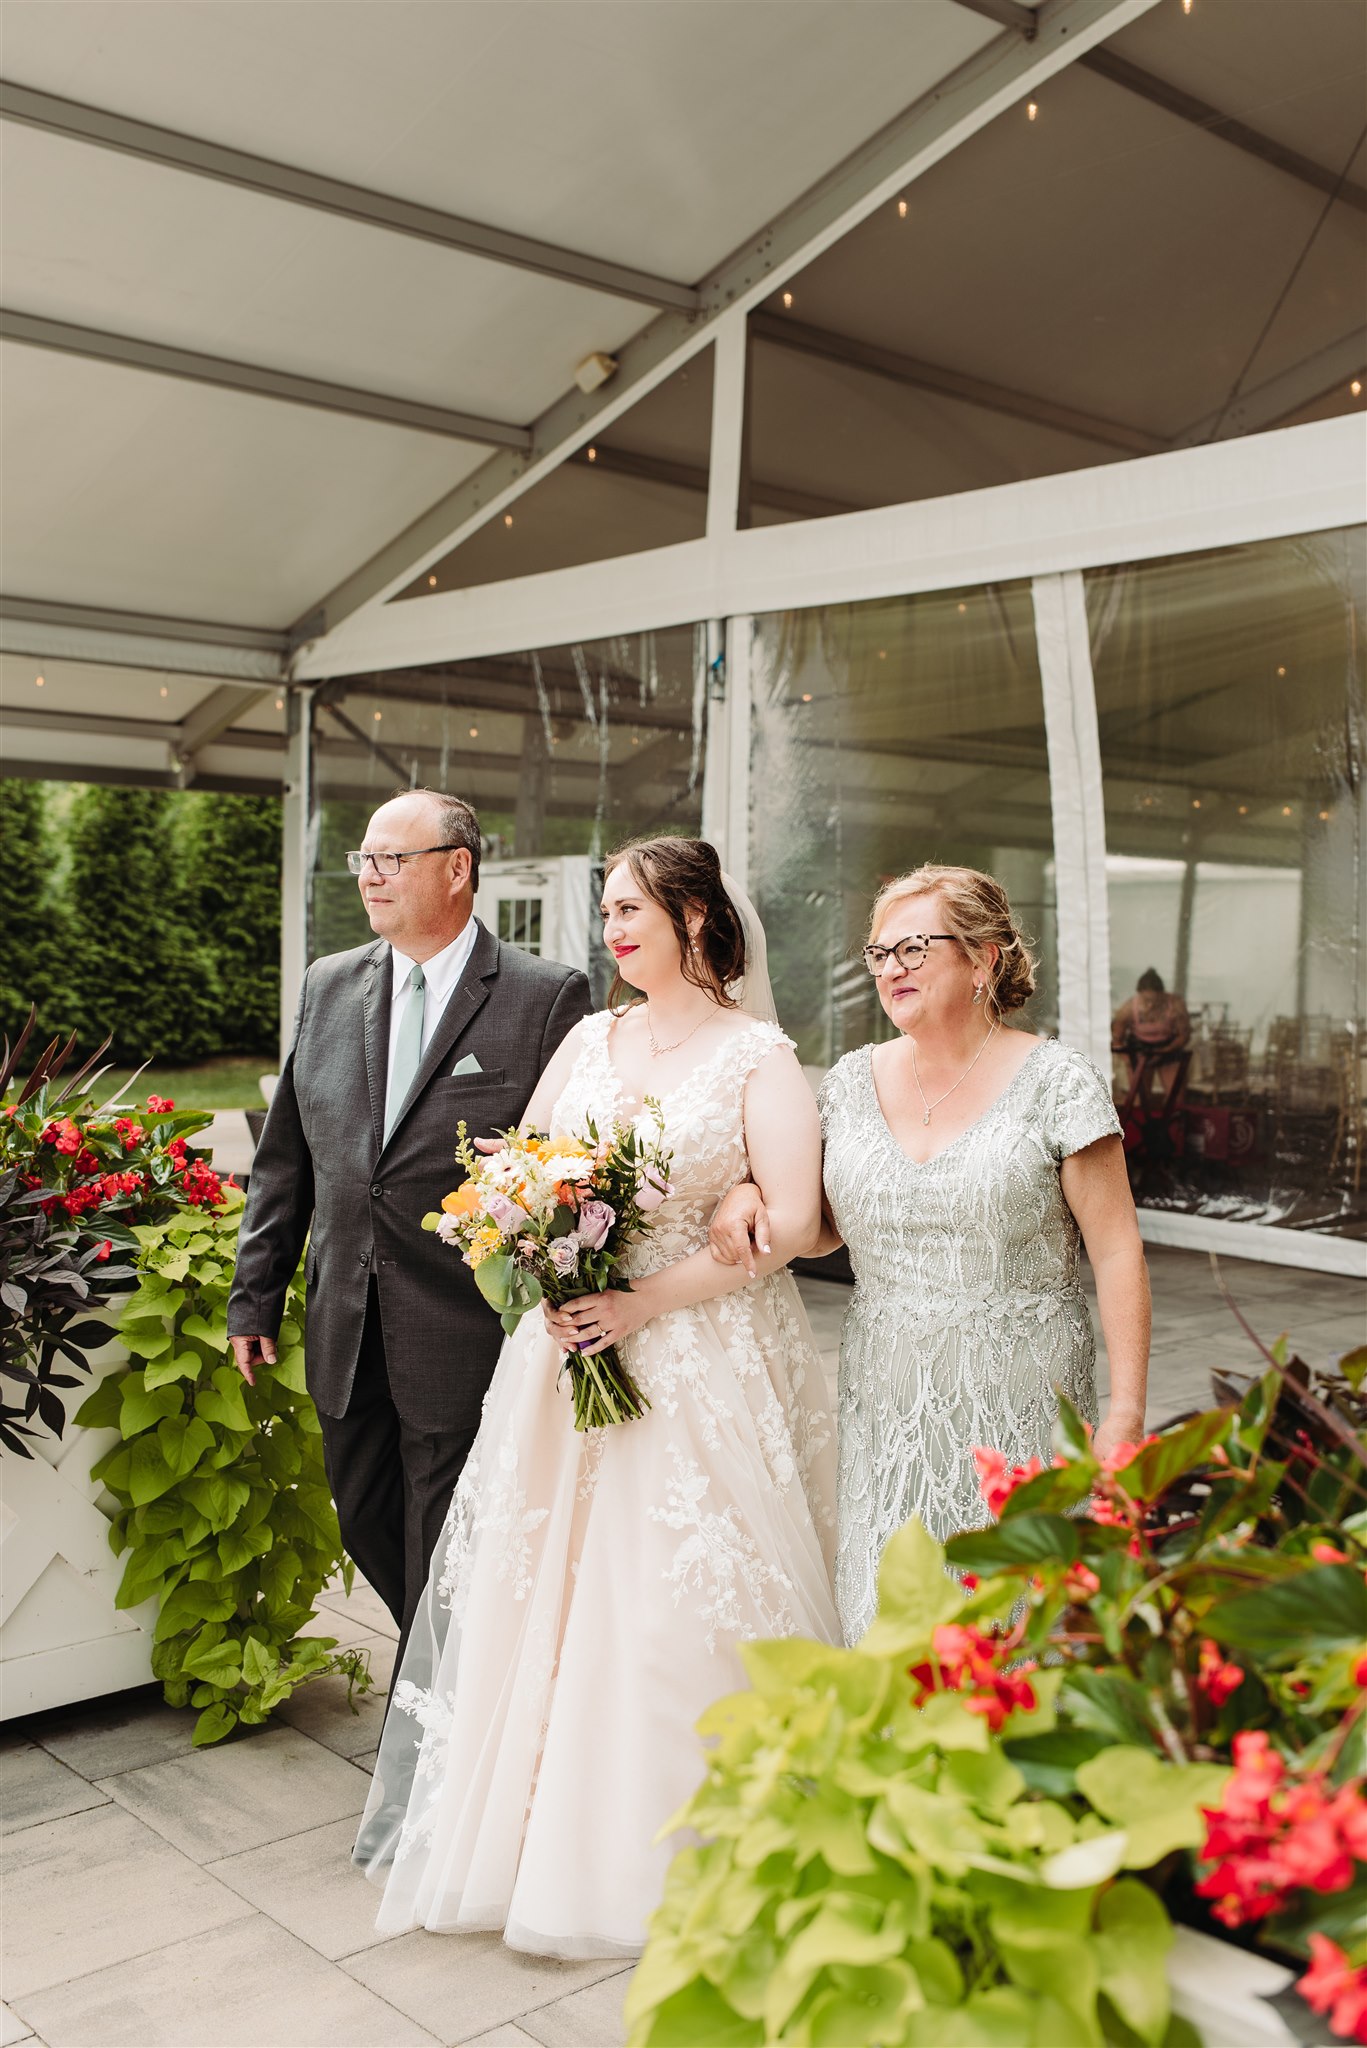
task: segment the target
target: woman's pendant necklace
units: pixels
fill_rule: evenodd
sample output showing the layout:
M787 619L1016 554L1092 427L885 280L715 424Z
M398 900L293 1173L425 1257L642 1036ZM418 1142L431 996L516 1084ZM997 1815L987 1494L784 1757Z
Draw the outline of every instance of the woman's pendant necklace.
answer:
M958 1079L933 1102L928 1102L919 1078L914 1040L909 1039L914 1077L923 1106L922 1126L930 1126L933 1109L941 1104L966 1078L981 1057L998 1028L998 1023L994 1021L982 1044Z
M648 1003L646 1009L646 1022L650 1053L655 1058L678 1049L688 1041L710 1019L706 1016L700 1018L693 1028L681 1038L671 1044L662 1046L656 1040L650 1020Z

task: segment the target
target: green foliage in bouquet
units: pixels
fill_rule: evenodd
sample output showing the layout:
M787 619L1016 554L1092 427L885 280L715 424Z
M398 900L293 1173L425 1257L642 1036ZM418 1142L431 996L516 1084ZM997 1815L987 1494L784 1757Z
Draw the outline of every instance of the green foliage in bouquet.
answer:
M326 1673L342 1673L361 1692L372 1683L363 1651L336 1652L335 1639L302 1635L323 1584L339 1567L351 1579L323 1469L318 1421L303 1380L302 1279L293 1282L274 1365L258 1365L254 1388L240 1378L227 1343L226 1308L241 1217L242 1195L230 1188L222 1213L177 1215L156 1226L137 1226L139 1281L118 1329L134 1363L103 1381L77 1413L83 1426L119 1429L121 1440L92 1469L120 1504L109 1533L114 1551L129 1554L117 1600L121 1607L159 1600L152 1666L169 1704L200 1709L193 1739L200 1746L218 1741L239 1725L258 1725L302 1683Z
M1215 1765L1168 1766L1162 1786L1129 1788L1130 1765L1121 1757L1096 1787L1118 1811L1103 1815L1085 1796L1043 1797L1007 1753L1002 1733L1037 1743L1051 1740L1063 1670L1026 1668L1008 1636L995 1641L967 1619L988 1611L945 1574L943 1549L913 1520L889 1542L881 1564L878 1619L855 1650L790 1639L741 1647L752 1689L719 1702L699 1726L711 1741L704 1784L674 1822L704 1837L677 1856L626 2004L631 2048L800 2043L812 2048L1107 2048L1196 2048L1193 2030L1171 2014L1164 1963L1173 1932L1165 1909L1151 1888L1125 1873L1199 1837L1199 1807L1217 1798L1228 1772ZM975 1675L967 1693L937 1682L953 1671Z

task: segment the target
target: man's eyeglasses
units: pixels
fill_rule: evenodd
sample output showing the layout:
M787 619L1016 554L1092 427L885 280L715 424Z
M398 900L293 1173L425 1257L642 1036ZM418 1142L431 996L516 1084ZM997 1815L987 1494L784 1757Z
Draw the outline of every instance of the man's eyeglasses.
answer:
M926 958L931 944L937 941L953 941L955 935L943 934L915 934L898 941L890 948L877 945L867 945L861 950L864 963L870 974L876 976L880 974L889 956L895 956L900 967L910 972L920 967Z
M366 861L370 862L378 876L393 877L399 873L402 863L432 851L455 850L456 843L447 842L438 846L402 852L349 851L346 855L347 866L354 875L361 875Z

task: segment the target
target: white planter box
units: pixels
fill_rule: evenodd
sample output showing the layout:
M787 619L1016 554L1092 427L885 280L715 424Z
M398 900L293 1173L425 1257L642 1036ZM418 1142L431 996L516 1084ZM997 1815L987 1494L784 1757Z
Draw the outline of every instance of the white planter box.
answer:
M108 1522L116 1510L115 1499L89 1477L91 1467L118 1439L116 1431L79 1428L69 1420L60 1440L38 1426L28 1460L0 1452L0 1721L151 1682L152 1633L158 1611L155 1598L124 1611L113 1604L127 1558L115 1556L108 1543ZM113 1316L95 1309L90 1314L111 1324L111 1340L91 1355L91 1371L64 1393L69 1418L101 1379L127 1365L129 1356L112 1334Z

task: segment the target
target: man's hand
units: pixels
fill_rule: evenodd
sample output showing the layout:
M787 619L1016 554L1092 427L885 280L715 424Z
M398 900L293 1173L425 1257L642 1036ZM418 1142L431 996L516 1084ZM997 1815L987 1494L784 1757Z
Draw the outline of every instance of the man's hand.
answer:
M273 1364L278 1360L275 1339L265 1336L253 1335L249 1336L231 1336L230 1342L238 1370L248 1385L255 1386L255 1368L259 1363Z
M713 1256L722 1265L743 1266L751 1278L755 1277L755 1250L767 1255L771 1250L769 1217L758 1187L753 1182L742 1182L731 1188L714 1213L709 1232L709 1245Z

